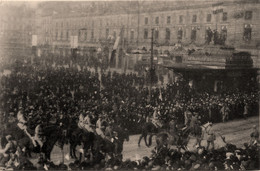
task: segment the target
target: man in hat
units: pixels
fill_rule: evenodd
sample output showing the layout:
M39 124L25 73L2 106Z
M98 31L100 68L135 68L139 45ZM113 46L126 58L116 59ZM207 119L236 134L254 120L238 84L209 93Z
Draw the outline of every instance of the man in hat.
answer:
M30 138L35 146L36 146L36 142L35 142L33 137L31 136L27 130L27 125L26 127L27 121L25 119L24 115L24 111L22 107L18 108L20 109L17 114L17 118L18 122L17 126L22 130L23 130L26 135Z
M18 146L17 147L17 142L14 140L13 139L11 135L7 135L6 137L7 143L5 147L6 148L1 149L0 152L0 158L2 158L1 163L2 164L3 164L7 163L10 159L10 158L14 157L16 151Z
M214 142L216 138L214 132L212 128L212 122L209 122L208 126L206 126L205 131L207 135L207 145L206 149L208 150L211 143L212 146L212 149L214 149Z

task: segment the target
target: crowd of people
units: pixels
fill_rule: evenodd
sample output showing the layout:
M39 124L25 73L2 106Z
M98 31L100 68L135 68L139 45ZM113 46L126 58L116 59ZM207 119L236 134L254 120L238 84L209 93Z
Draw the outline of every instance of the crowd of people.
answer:
M152 119L156 108L158 120L162 123L166 123L172 119L177 120L181 124L188 123L191 118L190 113L198 113L202 124L209 121L214 122L218 122L225 121L237 118L244 118L258 113L259 93L257 89L249 92L245 92L237 90L231 91L224 94L217 94L213 92L198 92L190 87L187 81L181 78L175 82L170 83L163 87L155 87L150 90L146 84L144 76L133 74L124 74L112 73L108 71L103 72L97 67L93 69L87 64L77 63L70 61L65 61L53 62L54 58L52 59L33 63L26 61L17 61L10 65L10 73L1 75L1 101L0 108L1 124L15 121L17 117L17 113L22 109L26 121L30 123L30 126L33 130L39 122L47 124L57 123L60 118L70 118L73 120L78 120L81 113L91 113L93 118L98 118L100 114L105 114L112 123L124 123L124 126L133 134L140 133L142 124ZM254 159L251 153L245 155L241 161L236 159L237 152L233 151L214 151L215 153L204 150L204 153L180 153L168 150L164 159L160 158L161 152L156 152L152 158L145 158L138 162L133 162L127 161L119 163L116 161L106 161L104 167L115 167L122 168L127 167L140 169L145 168L150 169L156 165L166 167L189 169L195 165L199 164L201 169L205 167L222 169L227 165L215 166L219 157L223 157L228 152L233 153L234 161L228 160L227 164L230 168L235 161L240 166L251 168L250 164ZM78 163L73 163L70 167L92 168L95 164L85 163L85 165ZM250 152L250 149L244 150L240 149L240 155ZM189 159L194 155L196 159ZM247 165L242 164L244 160ZM178 159L173 160L174 156ZM200 163L196 162L201 159Z

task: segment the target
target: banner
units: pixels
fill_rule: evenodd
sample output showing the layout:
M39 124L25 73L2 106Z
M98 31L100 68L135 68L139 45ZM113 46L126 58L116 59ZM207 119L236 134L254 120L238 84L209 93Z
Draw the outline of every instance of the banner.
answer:
M37 46L37 35L32 35L32 46Z

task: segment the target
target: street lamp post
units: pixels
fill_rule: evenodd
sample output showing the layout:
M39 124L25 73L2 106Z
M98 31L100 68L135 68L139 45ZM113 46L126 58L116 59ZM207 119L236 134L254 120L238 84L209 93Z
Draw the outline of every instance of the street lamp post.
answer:
M150 66L150 81L149 88L150 100L150 102L152 97L152 93L151 90L152 92L153 77L154 72L153 59L153 39L154 29L152 29L151 32L151 56L150 63L151 61Z

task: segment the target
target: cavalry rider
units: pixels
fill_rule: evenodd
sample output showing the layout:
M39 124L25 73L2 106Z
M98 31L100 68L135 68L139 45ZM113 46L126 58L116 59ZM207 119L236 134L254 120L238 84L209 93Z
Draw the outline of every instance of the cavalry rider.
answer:
M80 113L79 117L78 126L80 129L84 129L84 117L85 117L83 113L85 113L85 111L84 109L82 113Z
M34 139L29 133L27 130L27 125L26 127L27 121L25 120L23 108L22 107L18 108L20 109L17 114L17 118L18 122L17 126L22 130L23 130L26 135L31 139L34 146L36 146L36 143Z
M1 163L1 164L5 164L6 163L11 159L15 157L15 154L18 146L16 141L14 141L11 135L7 135L6 138L6 139L8 142L5 147L5 148L0 150L0 158L2 158Z
M42 122L40 120L40 123L36 126L35 131L35 133L34 140L40 145L41 149L45 141L45 137L42 135L44 135L42 126Z
M155 106L153 114L152 123L156 126L154 127L158 127L156 128L160 127L160 123L159 118L160 112L157 106L156 108Z
M205 130L207 134L207 145L206 149L208 150L211 143L212 146L212 149L214 149L214 142L216 138L214 132L212 128L212 122L210 122L209 121L208 126L206 126Z
M192 134L195 135L196 134L196 130L199 125L198 117L198 113L194 113L191 118L190 123L190 129Z
M79 119L78 126L81 130L82 129L87 132L93 132L93 133L95 132L93 128L92 129L91 117L90 119L90 114L88 111L85 117L83 113L80 114Z
M102 137L103 138L105 138L105 136L104 132L105 128L104 121L102 117L102 114L99 114L98 117L98 119L96 123L96 133Z
M94 127L91 122L92 117L90 113L91 112L87 112L87 114L84 118L84 129L88 131L89 132L95 133L95 130L92 128Z

